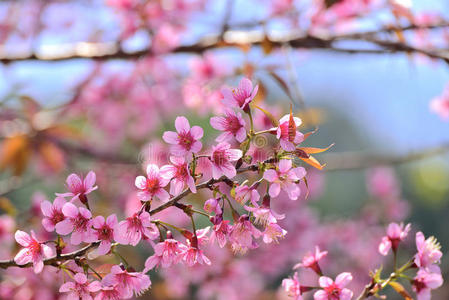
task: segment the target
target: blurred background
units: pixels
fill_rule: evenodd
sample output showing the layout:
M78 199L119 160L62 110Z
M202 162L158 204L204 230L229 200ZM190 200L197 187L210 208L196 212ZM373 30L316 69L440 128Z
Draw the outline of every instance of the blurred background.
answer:
M294 202L287 199L275 204L278 211L287 214L282 224L288 231L287 237L275 246L263 246L235 259L228 249L211 249L205 253L214 261L212 267L174 268L150 273L154 288L141 299L288 299L279 288L282 278L291 275L291 267L317 244L330 252L322 267L333 275L345 270L356 273L352 288L358 293L368 279L368 270L380 265L388 266L392 262L378 254L377 247L386 226L391 221L411 222L414 230L438 237L444 254L449 245L449 155L448 92L443 91L448 82L449 4L442 0L387 1L381 0L240 1L174 0L0 1L0 259L11 259L17 250L12 233L18 228L33 229L42 237L52 237L40 227L40 201L54 199L54 193L65 191L64 182L69 173L86 174L90 170L96 171L98 188L92 197L94 215L117 213L120 220L139 206L134 185L135 176L142 174L148 161L165 165L167 148L160 137L165 130L173 130L174 117L185 114L192 124L202 126L205 131L204 144L212 144L218 133L209 124L209 118L221 110L221 86L235 86L244 75L260 86L255 102L279 119L291 108L303 120L302 133L319 128L306 144L321 147L335 144L330 150L316 157L327 166L321 171L308 167L310 196ZM0 270L0 299L62 299L57 292L61 280L55 272L35 276L31 270ZM121 246L120 250L139 270L152 250L150 244L136 248ZM176 210L167 209L157 217L181 224L186 223ZM411 233L402 252L404 258L413 253L414 237ZM434 292L434 299L448 299L449 285ZM187 199L201 208L207 195L198 194ZM261 113L255 125L262 130L271 126ZM449 270L449 264L442 260L443 278ZM99 263L112 263L115 257L104 257ZM305 273L304 280L313 280L313 274ZM254 144L251 151L267 146ZM198 220L202 226L209 226L207 220ZM402 299L391 293L391 299Z

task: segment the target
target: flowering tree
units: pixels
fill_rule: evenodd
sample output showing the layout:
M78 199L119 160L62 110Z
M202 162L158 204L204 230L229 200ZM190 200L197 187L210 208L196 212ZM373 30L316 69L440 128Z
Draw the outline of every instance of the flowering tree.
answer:
M322 156L323 165L315 156L332 148L334 140L327 140L325 148L307 140L320 134L314 112L308 108L296 78L294 58L298 51L321 49L337 53L376 55L402 53L411 59L449 63L446 50L448 24L443 13L415 11L411 2L398 0L276 1L249 2L188 0L160 1L119 0L78 2L32 0L28 2L2 2L0 59L6 69L37 61L52 65L62 61L82 65L86 72L56 106L46 104L24 88L12 86L0 104L2 131L0 164L5 188L1 192L5 197L39 181L56 196L50 202L44 194L34 193L28 218L22 218L8 197L0 198L0 258L0 299L129 299L140 296L155 299L194 297L200 299L259 299L265 291L268 298L359 299L379 297L431 299L431 291L443 285L440 246L435 238L415 231L415 246L409 243L410 224L403 225L411 207L402 197L399 181L389 166L448 151L446 145L405 156L356 155ZM307 201L322 193L323 172L327 170L367 168L367 189L374 202L360 208L351 219L322 219ZM430 110L446 120L449 115L449 98L446 91L429 102ZM251 8L264 17L237 20L238 12ZM216 27L208 24L207 15L218 10L223 13ZM289 108L279 101L269 101L271 91L290 100ZM65 187L53 183L69 169ZM291 278L285 272L294 265ZM392 261L383 260L383 256L392 256ZM79 170L89 170L84 177ZM276 287L266 288L275 281Z

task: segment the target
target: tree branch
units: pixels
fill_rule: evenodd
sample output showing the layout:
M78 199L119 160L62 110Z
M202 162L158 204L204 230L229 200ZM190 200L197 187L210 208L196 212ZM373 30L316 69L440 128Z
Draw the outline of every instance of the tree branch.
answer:
M417 52L428 56L432 58L441 59L449 63L449 56L441 52L443 50L428 50L419 48L397 41L392 41L375 38L376 34L398 31L425 29L433 29L449 27L449 23L440 23L422 27L414 25L402 27L386 27L376 31L370 31L331 36L322 37L310 35L298 36L298 32L290 32L280 39L271 39L262 33L227 30L223 35L224 39L221 39L222 34L204 38L195 44L178 46L166 54L181 53L196 53L200 54L211 49L230 47L242 47L249 44L257 46L267 43L267 38L273 48L279 48L287 44L293 48L304 49L319 49L352 54L355 53L376 54L393 53L404 53ZM0 57L0 62L5 63L34 60L47 61L61 61L77 59L109 60L112 59L126 59L135 60L145 56L149 56L157 54L150 49L143 49L139 51L131 52L126 52L116 43L88 43L84 42L75 44L68 50L63 53L31 53L27 55L19 57ZM380 48L379 49L351 48L336 47L334 42L343 41L350 41L359 40L368 42Z
M70 253L64 254L59 255L61 256L55 256L44 260L44 265L51 265L57 267L62 263L69 260L84 256L88 251L92 249L97 247L100 243L96 242L88 245L80 249ZM6 269L10 267L28 268L33 266L32 262L22 265L18 265L13 259L9 260L0 261L0 268Z

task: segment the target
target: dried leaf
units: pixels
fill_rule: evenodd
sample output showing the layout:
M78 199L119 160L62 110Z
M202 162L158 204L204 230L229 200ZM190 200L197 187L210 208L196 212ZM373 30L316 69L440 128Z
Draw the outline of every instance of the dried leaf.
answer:
M265 55L267 55L271 53L273 49L273 44L269 39L267 36L265 36L261 43L261 46L263 51Z
M322 170L325 166L326 164L321 165L318 160L316 160L313 156L309 156L309 158L306 158L298 157L302 160L308 164L316 168L317 169Z
M259 86L258 91L255 97L252 101L253 104L256 105L257 105L265 100L266 96L266 88L264 84L263 83L259 83Z
M292 109L292 105L290 105L290 111L288 127L288 139L290 142L294 142L296 134L296 124L294 120Z
M396 282L390 282L389 285L399 294L406 300L413 300L412 298L406 290L400 283Z
M47 141L44 141L39 144L38 149L40 156L45 163L52 171L57 172L61 170L64 166L65 165L64 154L62 150L52 143Z
M304 152L308 154L312 154L321 153L327 151L329 149L333 146L334 146L334 143L325 148L307 147L299 147L299 149L304 151Z
M14 174L18 176L22 174L26 168L31 152L29 148L29 142L28 138L24 135L18 135L11 137L4 140L1 146L0 157L0 170L11 168Z
M262 111L269 119L274 127L278 127L279 125L278 121L271 113L264 109L256 105L252 105L256 108Z
M313 131L305 133L304 136L304 141L309 137L314 134L318 131L318 127L313 130Z

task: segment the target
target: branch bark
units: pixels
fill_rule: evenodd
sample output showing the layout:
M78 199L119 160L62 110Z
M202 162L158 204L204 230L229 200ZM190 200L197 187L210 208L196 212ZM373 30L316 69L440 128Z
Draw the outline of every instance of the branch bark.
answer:
M235 35L236 31L228 30L222 34L204 38L194 44L188 45L182 45L171 50L166 54L181 53L195 53L200 54L211 49L230 47L242 47L250 44L256 46L260 46L268 40L273 48L279 48L285 45L289 45L293 48L302 49L319 49L352 54L357 53L373 54L398 53L420 53L429 57L442 60L449 63L449 55L441 50L430 50L419 48L394 40L388 40L376 38L378 34L391 32L424 29L436 29L449 27L449 23L444 23L422 26L411 25L403 27L386 27L376 31L369 31L324 37L320 36L308 35L298 36L298 32L292 32L281 39L271 39L263 34L254 35L254 33L242 31ZM46 61L61 61L77 59L107 60L116 59L136 60L145 56L157 55L150 49L143 49L139 51L131 52L126 52L116 43L75 43L71 49L62 54L50 54L33 52L28 55L17 57L0 57L0 62L7 64L14 62L35 60ZM356 40L368 42L377 47L372 49L360 48L350 48L336 47L335 43L341 41L358 41ZM85 51L87 47L89 51Z

